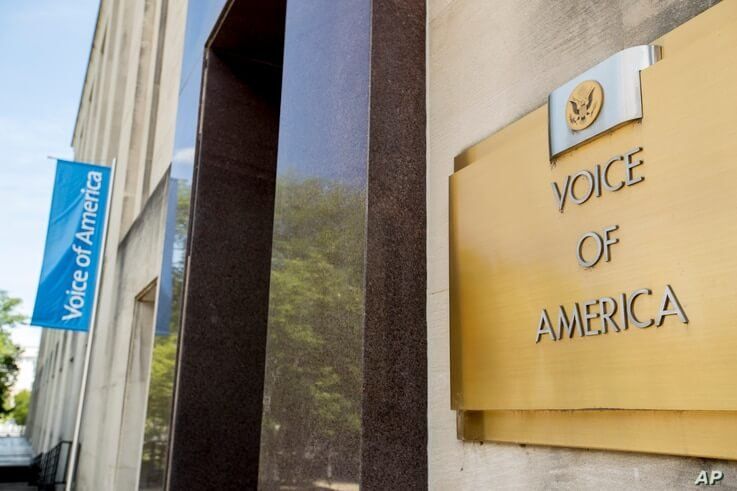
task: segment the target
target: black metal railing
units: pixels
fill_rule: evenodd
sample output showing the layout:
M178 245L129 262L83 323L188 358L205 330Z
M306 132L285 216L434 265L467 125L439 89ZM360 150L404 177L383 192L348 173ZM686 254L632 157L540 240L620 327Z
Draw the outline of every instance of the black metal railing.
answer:
M39 490L46 491L55 491L57 486L66 484L66 479L69 463L69 457L72 441L62 441L51 449L44 453L37 455L33 460L31 465L32 469L32 477L28 485L35 485Z

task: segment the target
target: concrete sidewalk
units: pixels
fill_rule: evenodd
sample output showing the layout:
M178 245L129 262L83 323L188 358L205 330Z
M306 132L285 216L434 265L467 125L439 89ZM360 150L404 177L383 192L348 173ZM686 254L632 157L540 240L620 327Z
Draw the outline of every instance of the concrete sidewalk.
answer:
M34 455L32 449L28 441L23 437L2 437L0 440L0 467L19 466L29 466Z
M19 483L17 484L0 484L0 491L7 491L24 488L29 489L24 483L30 476L30 466L33 455L32 448L26 439L22 437L0 437L0 483Z

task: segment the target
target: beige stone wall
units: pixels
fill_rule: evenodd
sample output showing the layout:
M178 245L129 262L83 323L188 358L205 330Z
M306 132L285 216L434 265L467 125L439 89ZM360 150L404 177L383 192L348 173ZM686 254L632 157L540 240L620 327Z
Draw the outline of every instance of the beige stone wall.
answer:
M449 409L448 176L452 173L453 159L461 151L545 103L548 92L623 48L652 41L716 3L704 0L587 0L573 1L527 0L428 0L428 260L429 480L431 489L690 489L701 469L722 469L726 475L723 486L737 487L737 464L674 457L487 443L462 443L456 439L455 413Z

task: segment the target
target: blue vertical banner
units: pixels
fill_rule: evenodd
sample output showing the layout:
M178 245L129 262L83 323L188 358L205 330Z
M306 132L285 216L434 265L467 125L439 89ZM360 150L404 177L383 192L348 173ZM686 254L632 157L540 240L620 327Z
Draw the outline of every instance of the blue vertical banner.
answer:
M110 187L110 168L83 163L58 160L57 166L42 268L31 325L79 331L88 331L94 307L104 233Z

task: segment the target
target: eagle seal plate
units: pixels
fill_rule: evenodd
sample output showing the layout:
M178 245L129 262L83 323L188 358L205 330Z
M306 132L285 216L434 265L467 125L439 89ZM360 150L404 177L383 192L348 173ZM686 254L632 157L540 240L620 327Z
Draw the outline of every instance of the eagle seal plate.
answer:
M629 48L619 52L581 74L552 92L548 99L548 120L549 154L551 160L559 155L623 124L643 117L640 72L660 60L662 51L659 46L649 45L642 45Z
M575 131L580 131L590 126L597 118L600 112L603 102L603 90L600 84L593 80L588 80L578 84L569 97L566 112L566 121L569 127Z

